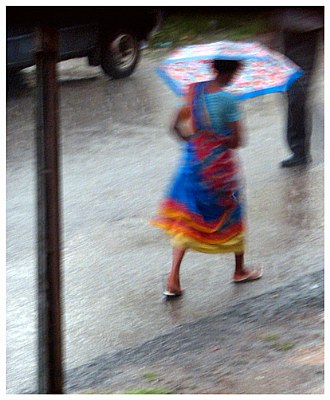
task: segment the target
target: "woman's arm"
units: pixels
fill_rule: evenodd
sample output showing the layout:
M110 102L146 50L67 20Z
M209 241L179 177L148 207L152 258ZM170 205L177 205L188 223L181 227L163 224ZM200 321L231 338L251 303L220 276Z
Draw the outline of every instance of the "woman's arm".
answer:
M244 145L243 138L243 131L242 126L240 121L233 121L235 122L230 122L229 121L228 126L231 132L230 136L228 138L228 142L227 146L230 148L235 149L240 147Z

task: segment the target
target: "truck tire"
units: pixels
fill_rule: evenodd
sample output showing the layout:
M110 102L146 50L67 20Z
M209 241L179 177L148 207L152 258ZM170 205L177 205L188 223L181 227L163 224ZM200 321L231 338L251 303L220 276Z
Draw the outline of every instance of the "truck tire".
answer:
M140 52L138 40L134 34L127 32L121 32L109 37L108 39L104 40L103 46L101 52L101 66L105 73L114 79L119 79L127 77L132 74L140 58Z

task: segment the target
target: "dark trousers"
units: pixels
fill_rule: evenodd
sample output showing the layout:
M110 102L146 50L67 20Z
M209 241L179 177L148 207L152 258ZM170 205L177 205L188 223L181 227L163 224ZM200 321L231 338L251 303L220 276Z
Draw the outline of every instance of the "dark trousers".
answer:
M310 108L307 103L308 93L315 60L317 51L317 47L320 31L313 31L301 33L284 32L284 54L304 70L304 75L296 81L288 91L288 105L287 128L287 138L288 144L291 150L296 156L309 157L310 153L310 139L312 131L312 116Z

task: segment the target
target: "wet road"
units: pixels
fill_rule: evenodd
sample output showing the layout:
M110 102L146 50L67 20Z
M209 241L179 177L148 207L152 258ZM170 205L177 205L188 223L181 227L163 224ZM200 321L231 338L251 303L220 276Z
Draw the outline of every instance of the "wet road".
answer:
M244 119L248 143L240 152L246 183L248 222L248 247L246 259L249 264L263 264L265 278L252 284L238 287L229 284L234 262L232 255L211 255L188 253L182 268L182 281L186 291L184 298L174 304L161 303L160 298L163 281L170 265L171 250L165 237L147 224L178 161L179 143L169 134L168 127L178 99L159 81L154 72L155 60L145 58L133 76L123 81L111 81L96 68L86 67L81 59L60 64L62 213L63 287L65 368L70 369L81 365L100 355L127 348L163 334L182 324L195 321L223 310L244 299L270 291L302 275L323 269L323 62L317 72L313 88L314 130L312 140L313 163L309 169L280 170L278 163L289 154L283 136L285 120L285 96L279 93L243 102ZM33 94L34 70L27 72L23 83L9 88L7 104L7 393L35 392L37 385L36 340L37 336L36 259L35 159Z

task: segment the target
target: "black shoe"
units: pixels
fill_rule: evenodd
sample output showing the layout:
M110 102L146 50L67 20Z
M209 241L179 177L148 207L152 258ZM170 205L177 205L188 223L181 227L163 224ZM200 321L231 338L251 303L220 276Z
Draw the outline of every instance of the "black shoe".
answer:
M298 166L305 166L312 162L311 161L311 157L294 155L289 158L288 159L281 162L281 166L282 168L286 168Z

